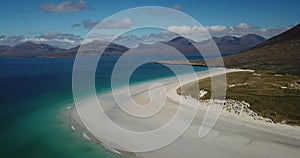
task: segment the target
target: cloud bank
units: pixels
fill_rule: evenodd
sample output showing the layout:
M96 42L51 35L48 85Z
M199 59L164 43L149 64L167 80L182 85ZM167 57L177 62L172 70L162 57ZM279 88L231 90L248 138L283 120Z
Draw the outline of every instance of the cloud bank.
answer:
M198 37L205 37L205 31L208 31L211 35L212 36L217 37L229 35L234 36L242 36L248 34L255 34L268 38L274 36L283 32L291 28L291 26L282 27L266 28L260 28L260 27L249 24L244 23L240 23L240 24L234 26L230 26L218 25L201 27L197 26L169 26L168 29L170 31L177 32L183 35L197 38Z
M183 35L193 37L195 38L200 37L207 37L206 30L214 37L227 36L227 35L234 36L242 36L248 34L256 34L268 38L272 37L285 31L291 28L292 26L279 27L267 28L263 28L248 24L244 23L240 23L240 24L233 26L216 25L210 26L201 27L195 26L169 26L166 31L162 32L151 33L140 36L128 33L119 38L113 42L120 44L131 47L137 46L140 43L148 43L168 41L177 36L177 35L171 32L177 32ZM11 46L28 41L31 41L37 43L43 43L52 45L57 46L63 48L68 48L73 47L79 45L84 40L81 36L69 33L49 32L37 36L31 37L26 37L22 35L10 35L8 36L0 35L0 45L7 45ZM113 20L104 22L100 27L102 29L122 29L131 27L135 24L131 19L127 18L119 20ZM92 40L109 40L113 39L117 35L111 34L95 34L94 37L89 38ZM82 27L91 29L99 22L85 21L81 24L77 23L72 25L71 27Z
M56 46L62 48L69 48L74 47L80 44L83 39L78 35L67 33L47 32L49 33L45 33L38 36L32 37L25 37L21 35L20 35L0 36L0 45L5 45L14 46L14 45L29 41L37 43L42 43Z

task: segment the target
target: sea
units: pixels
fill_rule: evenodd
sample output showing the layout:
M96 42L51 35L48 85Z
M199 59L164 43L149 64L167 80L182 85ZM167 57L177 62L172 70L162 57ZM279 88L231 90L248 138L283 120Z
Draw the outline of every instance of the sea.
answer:
M63 120L65 113L67 107L74 104L72 92L72 74L74 59L70 58L0 58L0 145L0 158L69 158L109 158L120 157L119 155L109 152L101 145L90 142L83 138L81 133L72 131L70 125ZM151 80L174 76L175 74L166 66L154 63L149 63L141 66L133 73L129 84L134 84ZM97 93L100 93L110 88L110 76L115 63L119 58L119 56L103 56L96 72L95 82ZM173 66L182 69L182 73L190 73L185 71L187 66L181 65ZM187 55L187 59L200 59L199 55L192 55ZM207 67L194 67L194 71L202 71L207 70Z

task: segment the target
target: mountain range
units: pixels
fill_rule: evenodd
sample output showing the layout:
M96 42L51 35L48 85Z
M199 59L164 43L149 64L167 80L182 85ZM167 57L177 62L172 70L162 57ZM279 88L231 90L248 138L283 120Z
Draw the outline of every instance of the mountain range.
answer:
M249 34L239 38L234 36L224 36L219 38L213 37L221 53L222 52L241 52L251 48L261 43L267 39L255 34Z
M128 48L124 46L112 43L109 44L107 42L99 41L95 41L85 44L84 43L81 47L79 46L73 48L67 49L60 48L53 46L45 44L39 44L31 42L27 42L16 45L14 47L4 46L5 45L0 46L0 57L24 57L22 58L31 57L47 57L51 58L70 57L75 57L79 48L85 53L88 54L98 53L100 49L101 50L105 49L104 54L118 54L126 52ZM107 43L108 45L106 48Z
M295 74L300 75L300 24L299 24L287 31L272 38L271 38L264 42L244 52L230 56L224 58L225 65L231 67L236 67L252 69L257 69L277 71L285 73Z
M259 44L258 45L243 52L229 56L224 57L223 59L225 67L234 68L241 68L259 70L275 71L275 72L287 74L300 75L300 23L292 28ZM190 65L199 65L203 66L206 65L206 62L202 60L196 61L190 61ZM211 66L221 66L219 65L208 65Z
M160 43L165 44L174 48L181 52L181 53L185 54L200 53L194 45L200 45L204 46L208 44L208 40L197 42L190 39L188 39L184 37L177 37L167 42L163 42L150 44L145 44L141 43L138 47L134 48L133 52L140 53L144 53L149 52L150 48L152 52L169 53L170 53L170 49L160 44ZM246 50L249 49L266 40L266 39L258 35L254 34L250 34L240 37L232 36L214 37L212 38L215 42L219 49L221 53L238 53Z
M130 49L132 51L136 53L141 53L154 52L159 54L162 53L171 53L169 49L165 49L167 48L160 45L165 44L177 49L182 53L198 53L197 49L192 44L202 44L206 41L197 42L181 37L177 37L169 41L150 44L145 44L141 43L136 47L131 49L119 44L110 43L106 49L105 47L108 43L104 41L95 41L85 44L81 45L81 51L87 54L93 54L97 53L101 50L105 49L104 54L107 55L121 54L125 52ZM27 42L12 46L0 45L0 57L24 57L22 58L31 57L50 57L54 58L67 57L75 57L76 54L79 48L79 46L69 49L65 49L45 44L39 44L31 42ZM241 37L230 36L218 37L212 37L215 41L221 52L232 52L237 53L249 49L254 46L266 40L264 38L254 34L249 34Z

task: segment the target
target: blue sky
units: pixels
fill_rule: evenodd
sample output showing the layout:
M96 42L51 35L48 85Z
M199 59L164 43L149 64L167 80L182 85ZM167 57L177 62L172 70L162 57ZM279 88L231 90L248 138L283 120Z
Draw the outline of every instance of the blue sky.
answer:
M261 34L264 36L271 36L296 24L300 22L300 1L296 0L247 0L196 0L192 1L184 0L161 0L157 1L151 0L109 0L105 1L87 0L75 0L69 1L71 5L66 8L59 8L61 4L66 2L62 0L28 0L24 1L16 0L0 0L0 7L1 28L0 35L2 38L10 36L21 36L33 38L48 33L57 33L72 34L80 38L84 37L92 27L83 27L93 25L93 23L98 22L111 15L120 11L134 7L145 6L161 6L174 8L191 16L200 22L203 26L216 26L233 27L244 23L254 29L269 29L268 34ZM226 35L226 31L225 33L218 35ZM276 30L270 30L274 28Z

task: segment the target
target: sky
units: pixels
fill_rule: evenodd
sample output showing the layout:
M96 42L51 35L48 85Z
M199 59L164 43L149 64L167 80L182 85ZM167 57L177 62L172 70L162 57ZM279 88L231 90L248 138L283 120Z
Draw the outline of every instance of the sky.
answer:
M14 45L26 41L30 41L55 45L62 47L71 47L79 44L87 35L92 28L99 22L118 12L135 7L150 6L161 6L175 9L192 17L205 27L212 36L221 36L228 35L241 36L250 33L254 33L268 38L280 33L292 27L300 22L300 0L209 0L131 0L107 0L103 1L89 0L73 0L69 1L59 0L28 0L24 1L16 0L0 0L0 19L2 20L0 34L0 44L7 45ZM103 30L107 34L104 39L125 29L129 30L137 26L141 26L143 20L138 18L140 14L125 16L119 19L108 20L103 26ZM193 35L198 33L200 28L194 25L189 25L183 20L179 18L170 23L170 20L156 17L163 16L163 14L153 11L152 18L148 15L141 18L152 20L160 19L163 26L170 31L174 31L188 35Z

